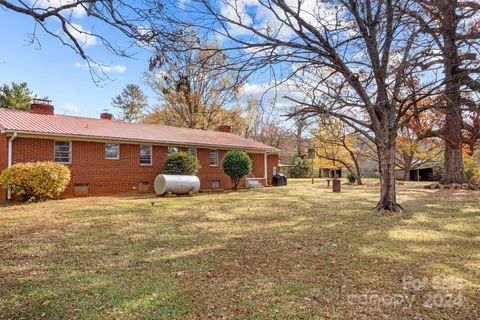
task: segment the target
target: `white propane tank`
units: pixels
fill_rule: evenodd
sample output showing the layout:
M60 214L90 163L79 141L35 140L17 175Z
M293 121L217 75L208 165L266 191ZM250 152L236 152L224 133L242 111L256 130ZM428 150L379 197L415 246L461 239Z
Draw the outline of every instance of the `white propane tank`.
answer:
M199 192L200 186L200 181L197 176L189 175L172 175L160 174L155 178L154 183L154 190L157 195L163 195L168 193L179 194L188 194L190 191L194 194Z

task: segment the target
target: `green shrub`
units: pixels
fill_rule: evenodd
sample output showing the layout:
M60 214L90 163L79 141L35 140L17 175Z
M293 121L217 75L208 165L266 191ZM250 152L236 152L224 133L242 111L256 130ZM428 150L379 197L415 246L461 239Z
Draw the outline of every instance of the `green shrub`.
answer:
M28 163L22 163L16 164L4 170L0 175L0 183L5 189L11 187L12 195L16 196L25 201L40 200L56 197L65 190L70 180L70 169L64 165L53 162L32 162Z
M169 154L166 160L165 165L166 165L165 172L166 174L179 175L192 175L196 174L200 166L198 161L196 157L190 153L181 151L179 152L174 152Z
M243 151L233 150L226 153L223 159L222 166L225 173L230 177L232 184L232 189L237 190L240 179L246 175L251 171L252 167L252 161L248 154Z
M354 183L356 182L356 178L354 174L350 173L349 172L346 176L347 181L350 183Z
M290 174L292 178L303 178L308 177L309 171L310 171L309 166L308 166L306 157L303 155L295 155L292 161L292 165Z

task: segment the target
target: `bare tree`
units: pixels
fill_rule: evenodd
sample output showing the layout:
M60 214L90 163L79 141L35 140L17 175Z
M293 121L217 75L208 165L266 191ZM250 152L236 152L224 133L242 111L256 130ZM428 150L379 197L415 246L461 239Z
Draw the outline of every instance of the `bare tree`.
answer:
M280 160L286 163L290 163L294 155L298 153L299 147L299 139L291 130L285 126L284 121L275 114L275 108L267 108L260 102L250 97L247 100L247 104L244 111L245 128L244 132L244 136L277 148L281 150L280 155ZM304 145L305 140L300 144ZM301 146L300 146L302 153L303 147Z
M290 112L291 116L310 116L327 115L335 117L364 135L376 146L380 164L381 196L376 209L388 211L403 211L396 201L395 170L395 151L397 131L401 120L413 101L409 99L399 99L406 75L419 72L415 64L421 59L417 45L418 28L405 13L405 8L412 4L410 0L354 0L293 2L282 0L262 0L248 5L243 2L203 0L191 9L198 18L195 26L221 35L230 41L224 44L224 50L242 50L238 60L239 69L249 71L271 68L275 71L277 84L290 84L302 93L303 97L290 93L285 96L300 107ZM422 86L417 95L430 94Z
M294 124L292 128L291 127L292 134L293 134L295 138L295 142L296 150L297 155L300 155L304 153L305 145L306 145L305 132L309 125L309 123L305 117L301 116L295 116L294 118L293 116Z
M177 41L176 37L178 33L165 12L165 8L161 1L95 0L38 1L0 0L0 9L16 14L28 16L36 23L28 41L41 45L37 35L40 30L55 38L62 44L70 48L84 60L91 73L93 80L98 81L107 78L105 71L106 66L91 56L86 48L92 41L99 42L113 54L123 57L131 57L135 53L134 48L138 49L139 45L146 46L153 42L161 43L166 47ZM122 44L112 39L115 32L126 36L127 41ZM89 24L88 30L77 22L79 16L86 16Z

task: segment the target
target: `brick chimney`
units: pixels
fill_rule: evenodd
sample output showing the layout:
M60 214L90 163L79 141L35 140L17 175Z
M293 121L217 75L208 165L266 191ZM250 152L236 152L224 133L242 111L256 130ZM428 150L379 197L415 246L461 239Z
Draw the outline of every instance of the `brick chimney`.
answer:
M108 120L112 120L113 116L112 114L107 112L104 112L100 114L100 119Z
M225 125L220 125L217 129L217 131L222 132L230 133L231 131L231 126L229 125L223 124Z
M31 105L30 110L31 113L47 115L54 115L54 107L52 104L51 100L45 99L33 98L32 101Z

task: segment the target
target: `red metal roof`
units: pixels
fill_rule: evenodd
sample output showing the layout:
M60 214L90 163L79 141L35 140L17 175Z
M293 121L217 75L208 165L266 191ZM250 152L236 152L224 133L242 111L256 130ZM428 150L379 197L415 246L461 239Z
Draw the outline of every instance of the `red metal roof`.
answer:
M230 133L173 127L149 124L136 124L112 120L108 120L61 115L50 115L36 114L24 111L0 108L0 127L3 132L13 132L59 136L66 136L112 140L130 140L140 142L179 145L191 145L253 149L272 152L278 152L279 150L265 144Z

